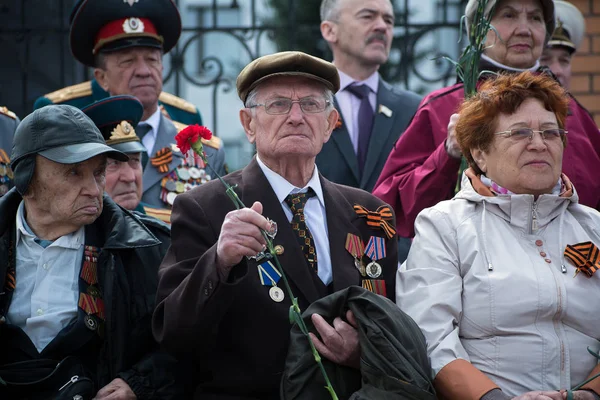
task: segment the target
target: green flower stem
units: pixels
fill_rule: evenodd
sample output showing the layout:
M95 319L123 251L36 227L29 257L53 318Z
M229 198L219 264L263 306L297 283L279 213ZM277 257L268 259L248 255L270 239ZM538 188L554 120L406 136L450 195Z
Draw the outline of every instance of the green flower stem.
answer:
M265 230L259 229L267 244L267 249L269 253L274 259L277 269L281 275L285 289L292 302L290 309L290 323L296 322L308 341L314 358L324 378L326 384L325 388L329 393L333 400L338 400L337 395L329 379L326 371L322 363L321 358L309 334L308 329L301 316L302 312L298 304L298 300L294 295L289 284L287 277L279 261L272 241ZM212 167L209 163L203 151L197 152L205 163L210 169L213 175L217 177L226 189L226 193L238 210L246 207L237 194L232 186L227 183Z

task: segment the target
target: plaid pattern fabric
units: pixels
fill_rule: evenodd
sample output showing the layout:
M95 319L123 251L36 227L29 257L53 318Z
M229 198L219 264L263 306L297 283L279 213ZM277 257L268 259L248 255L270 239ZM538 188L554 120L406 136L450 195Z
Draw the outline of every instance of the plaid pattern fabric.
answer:
M309 188L308 192L292 194L288 195L285 199L286 204L289 206L293 214L291 222L292 229L296 234L298 241L307 261L308 265L316 271L317 271L317 257L315 243L312 235L305 221L304 208L309 198L316 195L314 191Z

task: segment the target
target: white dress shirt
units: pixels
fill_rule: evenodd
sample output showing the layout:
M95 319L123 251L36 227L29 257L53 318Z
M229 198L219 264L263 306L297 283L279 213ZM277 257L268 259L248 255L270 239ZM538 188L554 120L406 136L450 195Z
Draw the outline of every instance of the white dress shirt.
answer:
M318 170L316 164L312 176L308 183L305 187L301 188L296 187L281 176L267 167L257 155L256 158L259 166L269 182L275 193L290 224L293 216L292 211L285 202L285 198L290 194L305 192L311 187L316 195L308 199L304 209L305 220L314 240L316 249L317 256L318 276L325 285L329 285L332 281L332 270L325 205L322 189L318 174ZM268 210L264 210L264 214L268 217Z
M36 237L26 223L24 212L24 201L18 207L16 218L16 286L7 315L8 322L21 328L29 337L40 353L77 315L78 299L79 292L78 279L83 255L85 231L83 226L75 232L57 239L45 248L36 242Z
M138 126L143 125L149 125L150 129L146 135L142 138L142 144L146 147L148 156L151 157L153 149L155 144L160 123L161 111L159 106L156 111L147 119L138 123Z
M335 95L342 118L342 122L345 126L349 134L355 153L357 153L358 145L358 116L361 100L350 92L344 89L353 84L359 85L366 84L371 90L369 96L369 100L373 110L376 114L377 96L379 81L379 76L378 71L374 73L365 80L361 81L357 81L338 69L340 80L340 89Z

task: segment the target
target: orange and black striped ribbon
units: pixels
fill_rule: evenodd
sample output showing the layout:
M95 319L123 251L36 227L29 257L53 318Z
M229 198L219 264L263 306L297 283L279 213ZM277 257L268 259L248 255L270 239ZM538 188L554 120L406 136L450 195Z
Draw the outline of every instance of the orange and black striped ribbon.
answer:
M156 152L155 156L151 157L151 164L156 167L157 167L160 173L166 173L169 169L169 165L172 160L172 150L168 147L166 147Z
M564 252L564 256L572 262L579 272L583 272L590 278L600 267L600 251L596 245L589 241L588 242L584 242L573 245L567 245Z
M396 233L395 228L387 221L392 221L393 217L393 214L390 207L386 205L380 207L375 211L369 211L364 207L360 205L354 205L354 209L357 214L361 217L365 217L367 220L367 225L372 228L378 229L382 229L388 238L391 239Z
M374 293L387 297L386 287L385 284L385 280L376 279L378 280L370 279L363 279L362 282L362 287Z

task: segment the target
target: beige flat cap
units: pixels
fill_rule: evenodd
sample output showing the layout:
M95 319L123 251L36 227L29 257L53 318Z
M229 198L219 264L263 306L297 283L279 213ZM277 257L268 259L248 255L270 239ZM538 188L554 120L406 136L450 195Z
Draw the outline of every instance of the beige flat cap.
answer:
M340 83L339 79L339 75L335 66L331 63L321 59L302 52L294 51L288 51L271 54L255 59L244 68L238 76L236 84L239 98L245 103L249 92L265 79L277 76L302 76L319 81L335 93L339 90Z

